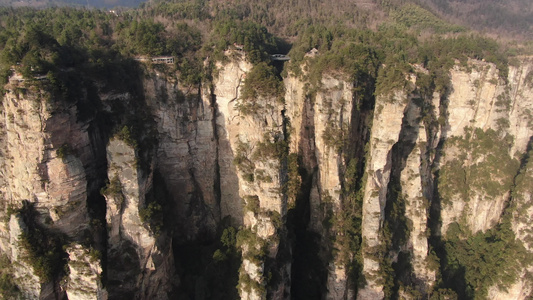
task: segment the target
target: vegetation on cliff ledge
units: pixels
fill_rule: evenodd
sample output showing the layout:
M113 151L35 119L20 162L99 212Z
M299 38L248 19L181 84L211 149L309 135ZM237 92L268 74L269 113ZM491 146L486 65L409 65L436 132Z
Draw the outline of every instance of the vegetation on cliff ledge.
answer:
M19 299L20 295L20 291L16 284L12 275L13 270L12 269L11 261L3 254L0 257L0 293L4 299Z
M59 279L65 275L65 266L69 258L63 249L63 247L66 243L65 237L60 234L52 232L39 223L37 219L37 213L33 204L25 201L19 212L23 220L27 227L27 230L23 231L19 237L19 246L23 249L22 258L26 262L32 267L35 275L37 275L42 283L52 282Z

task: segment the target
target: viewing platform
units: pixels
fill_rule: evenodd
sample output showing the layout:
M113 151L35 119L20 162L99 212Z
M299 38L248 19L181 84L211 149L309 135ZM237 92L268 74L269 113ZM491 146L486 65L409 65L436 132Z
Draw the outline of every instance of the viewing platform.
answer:
M154 64L173 64L174 62L175 61L173 56L159 56L155 57L139 57L133 58L137 61L142 62L150 62L150 61Z
M26 81L27 79L20 73L18 71L17 73L13 67L11 70L14 73L10 76L9 77L9 83L13 84L16 83L22 83ZM46 75L36 75L31 78L30 79L38 81L48 80L48 76Z
M282 54L272 54L274 55L270 55L271 60L276 61L289 61L290 59L290 57L286 55Z

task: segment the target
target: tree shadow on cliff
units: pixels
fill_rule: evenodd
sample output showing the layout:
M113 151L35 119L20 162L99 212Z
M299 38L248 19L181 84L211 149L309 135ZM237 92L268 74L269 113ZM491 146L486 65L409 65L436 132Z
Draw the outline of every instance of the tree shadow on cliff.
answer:
M134 298L136 291L137 278L140 273L140 261L135 245L131 242L125 239L124 238L118 246L107 251L107 289L109 292L110 299L121 299L125 300Z
M288 211L287 216L287 226L290 234L289 239L293 242L293 246L291 276L291 299L322 299L326 295L327 269L327 263L321 255L324 239L317 233L309 229L310 215L310 196L313 183L314 172L310 174L303 168L299 169L302 180L302 184L300 192L297 197L295 208Z
M178 244L178 243L173 244L176 270L180 279L180 284L172 294L175 299L216 299L225 300L238 299L239 295L237 289L239 269L242 261L240 249L236 248L236 242L237 230L231 226L230 218L226 217L221 221L216 234L216 238L211 241L198 241Z
M41 296L45 296L46 290L50 289L53 294L57 299L61 299L65 297L65 291L59 287L60 281L67 275L65 271L68 260L68 256L63 247L68 244L68 239L63 233L47 228L39 222L40 214L37 210L34 203L24 200L19 211L21 217L26 228L19 237L19 246L25 250L21 258L33 268L33 274L39 277L41 284Z
M321 236L312 226L321 226L317 224L311 224L311 194L313 187L317 185L318 168L315 150L315 135L314 112L312 102L312 95L307 95L304 104L302 123L298 133L301 137L297 156L298 173L301 179L301 184L293 208L287 211L287 227L289 234L288 240L292 242L291 289L291 299L323 299L327 293L328 263L331 259L331 240L326 236Z
M449 96L453 91L453 87L448 83L442 92L440 98L439 106L440 116L432 115L433 120L425 119L425 125L428 130L429 144L433 144L433 139L437 139L439 128L440 130L440 137L435 148L435 158L430 168L437 171L433 171L433 181L431 187L429 213L427 224L430 231L430 236L428 237L429 251L438 258L439 270L437 270L437 277L440 272L442 280L436 284L434 294L439 294L447 291L462 299L469 299L466 295L466 289L465 268L461 266L450 268L449 259L445 248L446 242L443 238L441 213L442 211L442 201L439 190L440 172L439 167L443 157L445 144L450 130L450 125L446 122L449 118L448 106ZM433 90L432 88L426 97L428 99Z
M387 264L390 259L393 273L384 274L387 282L385 285L385 296L392 299L399 299L399 290L401 286L407 287L413 285L415 279L411 262L411 251L405 247L408 243L412 222L406 217L406 199L404 195L400 178L402 172L406 166L407 159L413 150L416 144L412 139L418 137L418 127L412 127L408 125L404 116L404 119L399 137L399 142L395 144L392 148L391 168L390 179L387 189L387 200L385 208L384 227L382 235L384 240L383 243L388 247L386 255L390 258L385 260L380 264ZM386 266L383 270L387 270Z

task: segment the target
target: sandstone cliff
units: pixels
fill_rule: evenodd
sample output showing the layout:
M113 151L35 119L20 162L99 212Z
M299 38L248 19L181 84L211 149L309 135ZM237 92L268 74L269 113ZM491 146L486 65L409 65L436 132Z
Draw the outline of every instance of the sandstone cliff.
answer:
M57 232L57 236L64 235L66 239L82 240L84 235L91 235L88 231L90 227L88 209L89 179L95 175L98 164L93 164L95 146L91 138L87 123L79 122L76 117L76 106L59 104L52 99L52 95L40 86L26 86L14 83L7 86L9 90L4 96L3 106L2 145L3 159L2 181L6 183L2 186L3 206L9 210L25 209L24 219L19 215L11 215L10 225L2 237L10 240L11 246L2 240L2 252L11 254L11 261L16 264L15 273L24 274L25 278L41 278L30 280L20 279L20 284L26 288L22 292L34 291L25 295L29 298L47 297L62 293L57 286L56 278L46 276L35 269L37 256L44 245L36 245L35 234L46 235L50 232ZM24 244L14 245L22 233L25 233ZM49 261L40 266L47 270L54 261ZM32 245L32 249L21 249L24 255L20 256L17 249ZM38 237L50 241L56 238ZM25 203L32 203L31 207Z
M508 78L500 79L494 64L474 61L469 62L470 71L466 71L457 66L451 71L452 89L445 105L447 114L446 124L442 130L442 136L448 140L452 140L456 137L472 145L482 138L474 133L467 137L465 130L473 130L480 129L485 132L492 130L497 132L499 138L506 138L510 140L506 143L508 155L501 153L500 162L509 165L510 170L504 170L500 168L491 172L491 182L503 184L503 189L494 194L490 195L487 189L482 190L476 182L479 178L473 178L475 174L469 174L473 164L480 167L493 163L487 161L487 156L494 153L493 149L480 149L478 153L474 153L474 146L465 152L460 149L456 149L451 141L445 144L444 152L454 153L456 155L446 155L440 164L445 167L459 156L467 155L464 165L467 173L465 179L469 186L468 202L460 200L459 194L443 196L444 201L451 200L449 204L444 204L442 212L442 233L446 232L448 224L459 219L464 214L476 217L467 219L467 224L474 233L480 230L484 231L493 226L499 219L506 200L509 196L510 186L510 179L517 171L517 163L515 159L525 151L532 133L529 125L531 106L530 96L531 88L524 81L525 76L531 69L531 63L527 59L518 67L511 67ZM482 178L488 174L479 174Z
M165 236L160 236L161 232L158 223L154 223L152 219L158 217L158 209L157 204L146 202L145 196L152 187L152 174L146 174L140 169L137 155L134 148L122 140L115 138L110 141L107 150L109 167L108 172L109 183L103 192L107 205L106 216L108 231L108 242L107 257L109 261L108 266L109 294L111 298L119 298L130 294L137 299L150 299L154 297L161 299L167 299L167 291L171 289L171 284L174 272L174 264L170 240Z
M267 270L265 264L268 256L275 261L281 237L280 232L286 210L286 200L282 194L283 175L281 161L281 143L284 139L283 127L285 122L282 114L283 106L274 96L271 98L245 99L240 95L246 76L253 67L242 57L233 60L226 64L217 65L219 72L214 82L218 113L217 120L219 141L228 141L229 148L219 147L220 162L221 186L221 202L223 215L229 215L238 220L242 220L245 230L250 232L242 235L240 243L243 250L243 260L240 272L239 291L243 299L267 299ZM282 282L280 286L268 291L281 298L286 284ZM229 181L231 175L225 178L223 174L237 174L236 182ZM232 192L232 186L237 186L239 190ZM239 205L244 205L241 217ZM284 273L282 276L288 279Z
M471 233L493 229L507 213L506 206L513 202L514 177L519 173L519 159L523 159L531 138L530 114L531 96L530 86L523 82L523 76L532 68L528 58L522 60L520 66L510 68L509 78L500 78L494 64L470 60L467 67L456 65L451 71L451 85L446 95L435 94L427 99L422 99L417 89L409 88L411 94L402 98L397 93L392 97L377 97L368 162L366 171L369 176L365 190L365 198L363 214L364 268L367 281L366 289L360 290L358 297L364 299L382 297L382 283L387 281L382 254L394 265L403 253L409 253L413 283L421 293L431 291L436 279L435 254L429 251L429 227L437 237L442 235L444 240L453 240L457 236L445 236L450 224L457 224ZM504 294L495 287L491 288L490 297L522 299L529 293L522 274L520 279ZM395 232L398 225L405 226L407 240L397 236ZM397 212L405 214L406 220L399 222L393 221ZM412 298L413 294L405 293L399 287L402 297ZM379 247L388 247L388 252L379 252ZM517 234L518 243L526 241ZM396 186L391 180L400 181ZM375 275L378 270L381 277ZM384 222L393 225L388 227Z
M241 50L226 51L224 61L215 62L212 80L188 86L154 66L141 66L138 83L139 91L99 91L90 97L96 108L85 116L79 112L85 98L57 102L44 82L10 82L3 97L0 131L2 214L0 249L13 264L13 279L25 298L116 299L127 296L136 299L168 299L174 297L210 298L214 282L209 273L219 266L212 260L229 261L229 252L239 258L239 267L230 270L237 279L241 299L286 299L305 296L323 299L379 299L389 297L417 298L447 291L438 290L439 280L459 280L446 260L453 254L449 246L463 245L477 236L489 245L517 245L517 258L530 256L531 158L533 87L530 78L533 66L530 58L520 58L504 79L494 64L475 60L451 68L449 88L424 94L417 80L429 72L418 65L403 86L385 95L375 95L372 84L364 96L355 81L337 72L327 71L316 82L305 72L275 79L280 85L279 94L243 96L244 87L255 68ZM489 281L486 297L498 299L524 299L532 292L531 267L524 261L510 282ZM32 258L56 258L61 267L52 274L44 274ZM236 237L227 235L228 225L240 229ZM57 250L49 257L42 250L45 245Z

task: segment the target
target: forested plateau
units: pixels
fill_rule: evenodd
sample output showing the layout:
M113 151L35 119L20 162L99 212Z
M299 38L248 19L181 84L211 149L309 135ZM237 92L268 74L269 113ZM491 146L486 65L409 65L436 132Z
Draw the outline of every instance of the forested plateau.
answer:
M2 7L0 15L0 299L518 299L533 297L533 76L532 7L528 1L514 0L505 5L495 1L464 1L344 0L327 2L316 0L263 1L255 0L153 0L131 9L104 10L72 7Z

